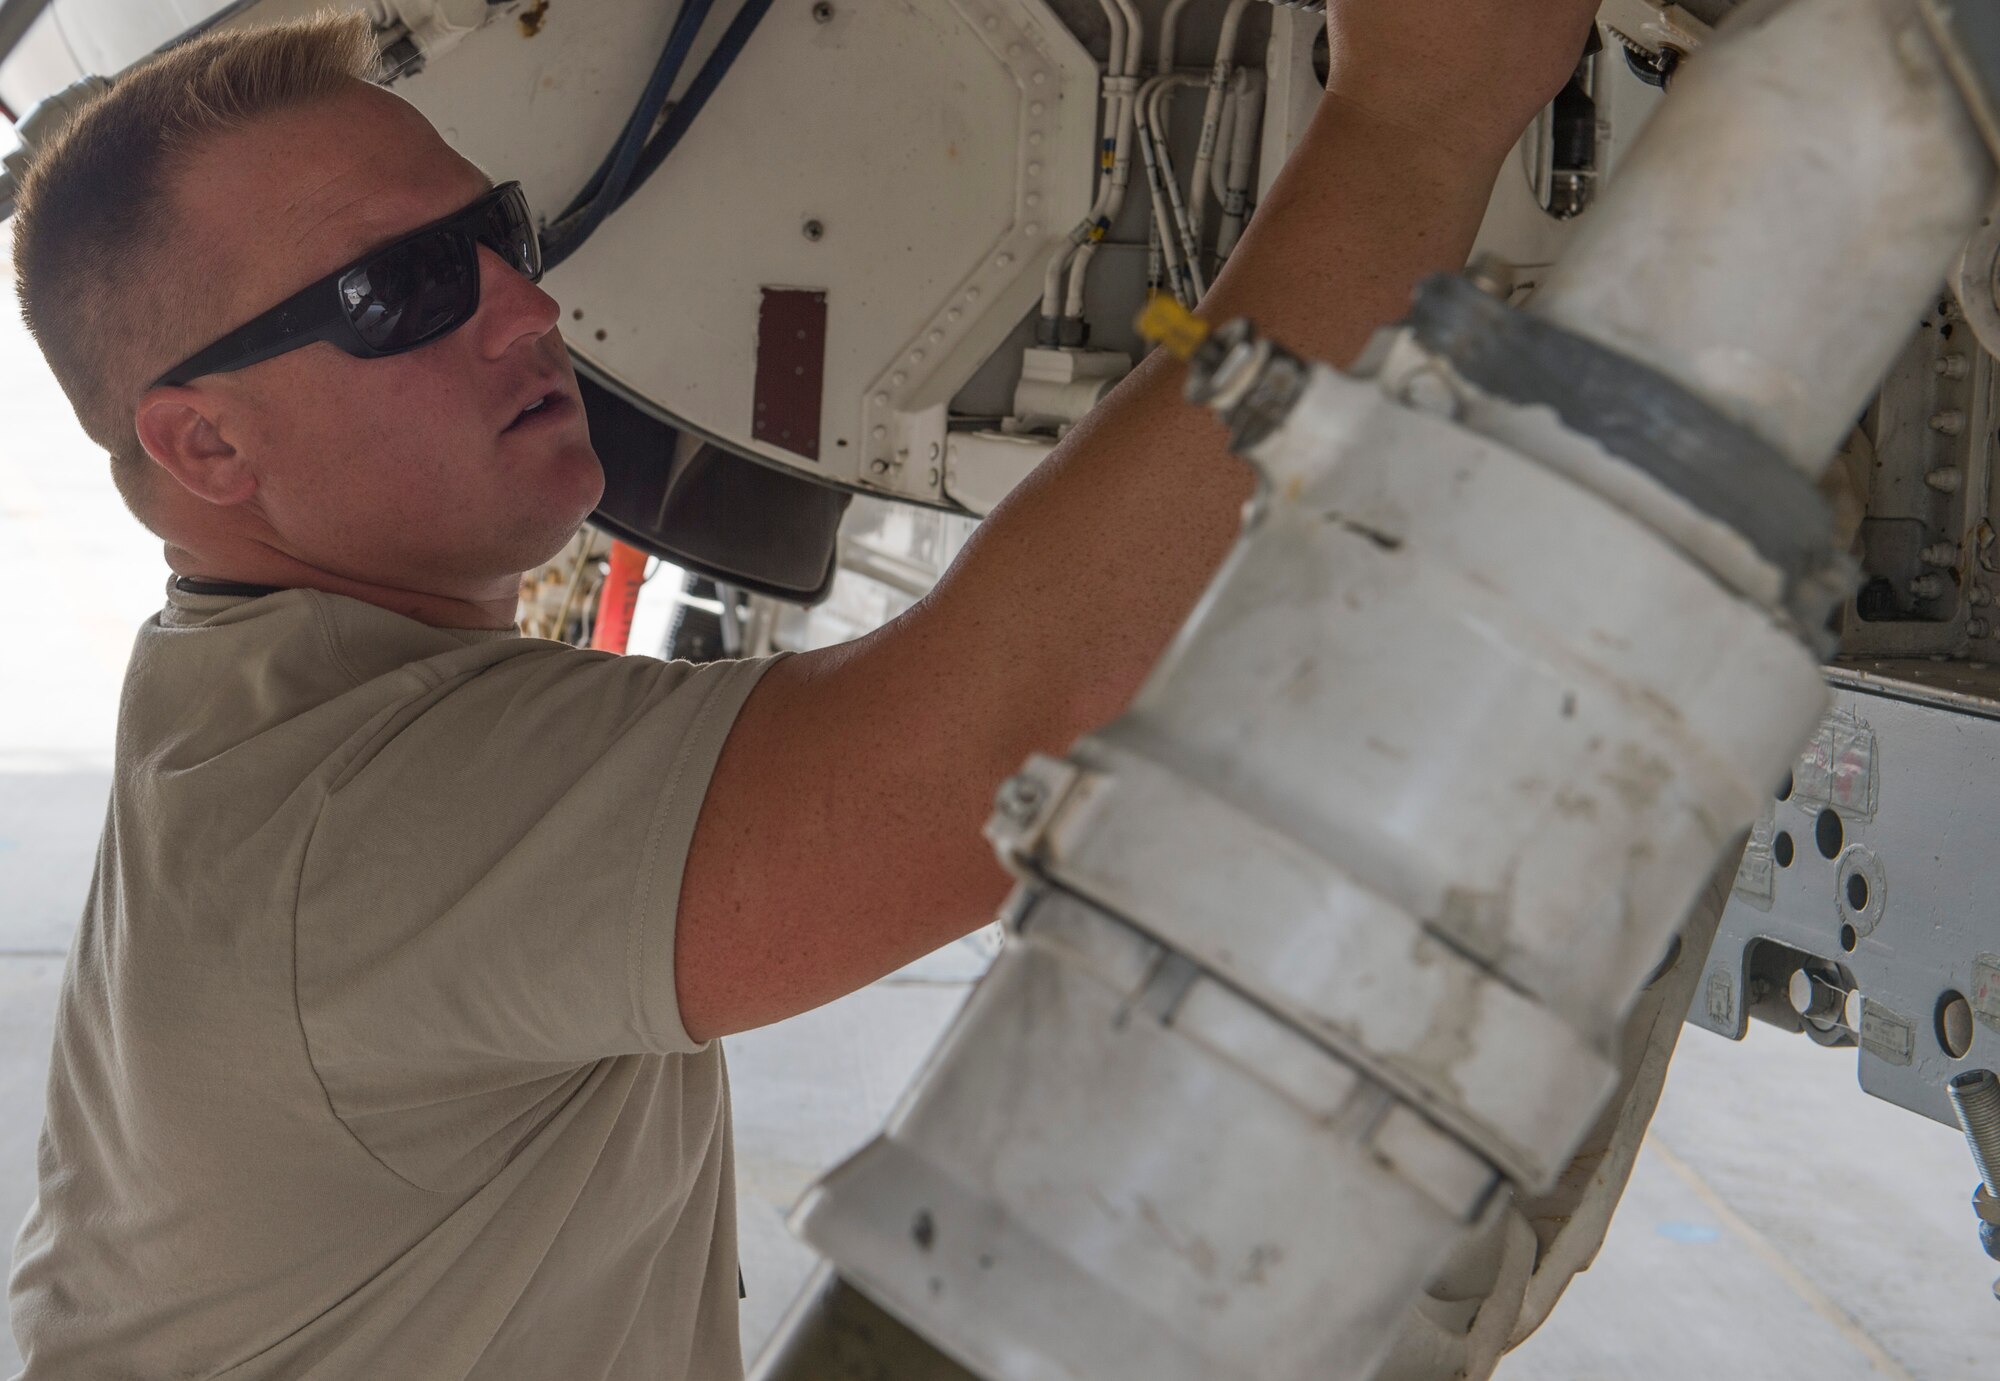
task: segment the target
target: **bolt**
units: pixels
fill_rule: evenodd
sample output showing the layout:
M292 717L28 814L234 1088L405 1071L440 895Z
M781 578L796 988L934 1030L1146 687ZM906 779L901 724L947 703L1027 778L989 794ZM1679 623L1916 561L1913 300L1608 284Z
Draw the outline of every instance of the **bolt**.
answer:
M1940 356L1934 363L1934 372L1941 377L1956 380L1965 378L1969 371L1969 363L1965 354L1953 352Z
M2000 1081L1991 1070L1974 1070L1955 1075L1948 1083L1947 1092L1981 1179L1990 1194L2000 1195Z
M1933 414L1929 420L1930 429L1947 436L1958 436L1963 432L1965 420L1964 412L1954 409L1948 409Z
M1940 542L1927 545L1920 552L1920 560L1928 565L1948 569L1957 565L1959 558L1959 547L1954 543Z
M1033 822L1041 808L1044 792L1040 782L1024 774L1018 774L1003 783L996 797L995 808L997 813L1018 826L1027 826Z
M1802 968L1793 972L1788 988L1788 996L1795 1011L1803 1018L1819 1022L1837 1022L1842 1016L1846 994L1841 990L1815 977Z
M822 239L825 233L825 227L819 219L807 219L802 226L802 233L805 239L811 242L816 242Z
M815 22L823 24L831 21L835 14L835 7L826 0L821 0L812 6L811 15Z
M1939 492L1949 494L1958 492L1962 486L1963 480L1962 472L1954 467L1942 467L1928 472L1925 477L1926 485Z
M1966 592L1967 602L1975 606L1983 607L1992 602L1992 594L1986 586L1976 584L1969 587Z
M1916 600L1934 600L1943 596L1946 588L1945 581L1939 576L1926 574L1913 579L1909 585L1909 592Z

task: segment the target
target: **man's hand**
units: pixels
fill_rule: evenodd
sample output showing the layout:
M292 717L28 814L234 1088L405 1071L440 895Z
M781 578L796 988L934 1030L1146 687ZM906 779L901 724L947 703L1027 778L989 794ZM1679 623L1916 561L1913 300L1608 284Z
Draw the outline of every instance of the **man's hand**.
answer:
M1510 149L1529 120L1554 96L1580 62L1599 0L1328 0L1327 13L1330 57L1329 96L1426 142L1446 145L1476 156L1498 157Z
M980 833L999 783L1034 751L1056 753L1121 713L1209 581L1236 536L1252 476L1225 448L1220 426L1179 398L1180 370L1157 352L1130 375L990 517L934 592L898 620L853 644L790 658L771 669L740 713L704 803L684 875L676 941L677 986L686 1029L701 1039L775 1021L853 990L990 919L1009 884ZM1593 5L1579 0L1331 0L1337 82L1201 307L1213 320L1247 315L1300 354L1346 363L1378 327L1403 315L1422 276L1463 268L1503 156L1576 65Z

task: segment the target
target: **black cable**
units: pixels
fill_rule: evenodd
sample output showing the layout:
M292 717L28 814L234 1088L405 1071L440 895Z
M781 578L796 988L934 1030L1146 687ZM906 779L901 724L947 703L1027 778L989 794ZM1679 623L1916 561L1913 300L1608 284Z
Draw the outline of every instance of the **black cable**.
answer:
M542 232L544 266L550 267L569 256L620 202L638 161L663 112L672 89L712 5L712 0L684 0L665 44L640 97L614 145L581 190Z
M630 199L674 149L726 75L771 5L771 0L746 0L681 98L632 163L628 173L615 183L611 181L616 154L622 150L625 140L600 169L603 179L585 207L567 212L543 232L543 262L546 270L570 256L610 213ZM627 126L650 129L652 120L638 121L638 110ZM699 0L705 14L709 0ZM687 0L691 8L698 0Z
M687 130L729 70L770 8L773 0L746 0L741 8L679 103L675 106L657 135L649 143L620 201L629 199L661 165Z

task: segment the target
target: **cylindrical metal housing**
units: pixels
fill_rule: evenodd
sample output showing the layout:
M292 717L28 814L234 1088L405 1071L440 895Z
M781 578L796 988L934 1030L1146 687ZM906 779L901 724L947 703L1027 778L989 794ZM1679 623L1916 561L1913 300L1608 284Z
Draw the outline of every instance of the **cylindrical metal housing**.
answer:
M1752 4L1733 15L1717 38L1676 71L1674 86L1531 304L1530 310L1663 371L1779 446L1801 469L1817 474L1845 436L1984 209L1993 179L1992 160L1913 0L1798 0Z

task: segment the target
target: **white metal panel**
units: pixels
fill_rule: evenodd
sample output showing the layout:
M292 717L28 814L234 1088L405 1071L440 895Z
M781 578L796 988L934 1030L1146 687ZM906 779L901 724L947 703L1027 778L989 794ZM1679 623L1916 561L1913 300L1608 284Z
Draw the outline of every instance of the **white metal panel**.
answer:
M942 407L1029 308L1043 254L1088 207L1096 65L1038 0L840 0L826 19L800 0L781 0L767 16L686 138L651 181L548 281L573 316L565 324L573 344L610 379L699 430L809 474L931 500L941 497ZM610 142L649 70L673 13L643 0L603 0L595 6L553 8L532 40L511 24L492 25L398 88L433 116L467 154L525 180L547 208L562 202ZM767 285L824 290L829 300L819 464L750 439L760 290ZM619 25L624 41L605 43L604 25Z

